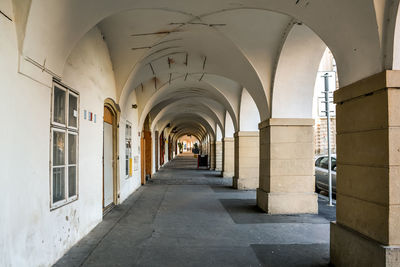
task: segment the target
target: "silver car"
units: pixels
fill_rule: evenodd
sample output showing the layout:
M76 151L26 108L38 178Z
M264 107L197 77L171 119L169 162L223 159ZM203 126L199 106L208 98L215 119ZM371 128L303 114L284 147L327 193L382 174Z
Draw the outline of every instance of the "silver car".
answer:
M326 155L322 156L318 156L315 162L315 170L316 186L316 190L317 194L320 190L329 191L329 187L328 166L328 157L329 156ZM332 190L333 194L336 194L336 155L332 155L331 157L332 177Z

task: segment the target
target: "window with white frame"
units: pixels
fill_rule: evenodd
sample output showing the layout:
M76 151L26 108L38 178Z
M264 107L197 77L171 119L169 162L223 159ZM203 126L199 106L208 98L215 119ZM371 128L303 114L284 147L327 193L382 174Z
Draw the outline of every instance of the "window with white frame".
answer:
M132 134L131 136L132 131L132 127L130 123L128 122L126 123L125 132L125 174L127 178L132 176Z
M78 199L78 159L79 111L79 94L73 91L67 87L62 85L57 82L53 82L52 95L51 140L50 175L51 204L51 208L56 208Z

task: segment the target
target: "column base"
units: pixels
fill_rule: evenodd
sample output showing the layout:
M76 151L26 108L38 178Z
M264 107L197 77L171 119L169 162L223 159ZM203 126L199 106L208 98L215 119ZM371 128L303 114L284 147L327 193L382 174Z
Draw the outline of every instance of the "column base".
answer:
M269 214L318 214L318 195L314 193L269 193L257 187L257 206Z
M233 178L234 174L233 172L223 172L222 175L224 178Z
M259 181L258 178L241 178L233 177L233 188L241 190L253 190L257 188L258 186Z
M331 222L330 239L330 260L333 265L337 267L346 266L346 267L379 266L391 267L394 266L400 266L400 246L385 246L357 232L335 222Z

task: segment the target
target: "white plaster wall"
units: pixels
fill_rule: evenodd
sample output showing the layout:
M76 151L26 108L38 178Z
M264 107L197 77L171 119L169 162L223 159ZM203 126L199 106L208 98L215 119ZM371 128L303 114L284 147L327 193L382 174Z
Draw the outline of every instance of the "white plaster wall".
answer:
M138 134L139 130L138 123L138 110L132 108L132 105L137 103L136 94L134 90L128 98L127 102L129 103L121 113L120 124L120 143L119 141L120 146L119 150L120 160L120 200L121 202L125 200L131 194L141 186L141 170L140 143L140 138ZM132 177L125 176L125 126L128 120L132 126L132 158L133 162L132 171ZM135 167L134 158L138 156L138 164L136 172Z
M1 16L0 21L0 79L0 91L2 102L0 109L1 114L0 121L0 138L1 142L0 157L0 201L2 205L2 212L0 220L0 266L29 266L48 265L55 257L52 249L62 247L64 240L60 242L59 235L63 236L68 229L62 229L65 225L65 214L60 214L59 210L53 213L49 213L49 133L50 88L34 81L17 73L18 47L15 32L14 23ZM12 17L11 3L4 0L1 4L2 11ZM60 228L56 229L48 227L58 221ZM74 226L70 234L73 239L76 234Z
M244 87L243 89L241 98L239 119L240 131L258 131L258 125L260 121L260 117L257 106L256 105L253 99L246 89Z
M287 37L281 52L276 72L273 90L272 105L272 117L277 118L312 118L313 97L315 82L315 76L319 66L326 47L323 41L312 31L307 27L303 25L294 25Z
M1 83L0 92L4 100L0 107L1 117L0 139L2 144L0 151L0 200L2 204L2 215L0 221L0 266L50 266L74 244L102 220L102 179L103 113L104 99L108 97L115 98L115 82L107 47L97 28L93 29L80 41L71 54L65 66L62 81L80 93L79 163L79 200L54 210L50 211L49 169L51 88L36 81L43 78L33 76L29 77L19 74L17 66L18 58L17 42L13 23L0 18L0 39L8 42L0 42L0 77ZM133 178L131 183L121 182L121 201L138 186ZM97 115L96 123L82 119L84 109L92 112ZM135 115L127 113L124 118ZM2 9L11 13L12 9Z
M226 111L225 124L225 137L233 137L234 131L235 133L233 122L231 117L229 113L227 112Z
M221 141L223 137L222 134L222 132L218 124L216 124L216 141Z

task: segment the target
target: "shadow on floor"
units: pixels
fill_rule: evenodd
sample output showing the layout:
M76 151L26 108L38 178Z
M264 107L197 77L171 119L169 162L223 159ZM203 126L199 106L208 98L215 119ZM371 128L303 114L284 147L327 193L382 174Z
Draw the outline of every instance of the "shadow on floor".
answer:
M257 191L255 189L241 190L240 190L233 188L232 183L232 178L224 178L218 177L222 179L226 179L231 182L229 184L221 185L210 185L210 188L216 193L232 193L239 194L243 193L243 194L251 192L254 193Z
M222 178L221 172L214 171L210 171L210 173L208 173L204 174L205 177L210 178Z
M324 267L329 266L329 244L286 244L288 245L280 244L272 244L270 245L251 245L251 247L255 253L262 266L269 266L290 267L294 266L299 267Z
M328 224L330 221L335 219L335 215L336 211L335 207L326 207L325 201L319 200L319 205L322 211L317 215L310 214L298 215L270 215L266 213L256 206L256 199L220 199L220 202L236 224L245 224L280 223L298 223L321 224Z

